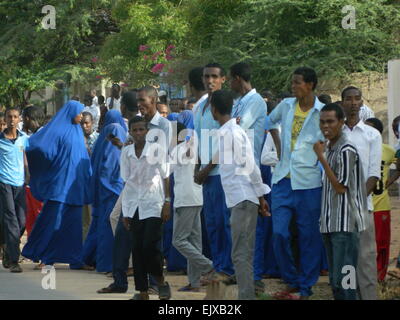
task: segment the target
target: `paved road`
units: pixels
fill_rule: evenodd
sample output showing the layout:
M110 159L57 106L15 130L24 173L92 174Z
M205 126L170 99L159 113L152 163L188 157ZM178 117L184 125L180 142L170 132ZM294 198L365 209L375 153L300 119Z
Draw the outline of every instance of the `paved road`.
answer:
M129 289L127 293L123 294L96 294L97 290L107 286L112 282L112 278L109 278L103 274L100 274L94 271L70 270L67 265L60 264L55 267L56 289L43 289L42 284L43 279L51 274L42 274L40 270L34 270L34 264L29 262L21 263L24 273L11 273L8 269L4 269L0 263L0 300L127 300L132 298L134 285L132 277L129 277ZM177 299L181 300L192 299L199 300L204 298L206 292L194 293L185 293L177 292L177 289L185 284L186 280L186 276L167 276L167 280L170 284L173 292L173 299ZM151 299L158 299L157 295L151 295ZM45 281L48 285L51 281Z

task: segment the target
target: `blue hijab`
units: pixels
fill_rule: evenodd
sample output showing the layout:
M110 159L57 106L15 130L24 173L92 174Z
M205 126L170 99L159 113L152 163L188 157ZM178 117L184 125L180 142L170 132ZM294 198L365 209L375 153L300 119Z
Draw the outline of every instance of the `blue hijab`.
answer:
M108 140L108 136L111 134L119 138L124 143L127 138L127 128L120 112L116 110L109 110L106 115L104 126L95 144L91 159L93 173L90 184L94 202L93 203L94 206L99 206L100 200L105 198L108 196L103 191L108 191L119 195L123 187L123 181L120 177L120 158L121 150L115 146Z
M27 152L28 163L31 176L30 186L33 196L37 199L41 201L53 200L72 205L80 206L91 202L89 190L89 183L91 172L91 168L89 156L86 148L82 129L79 123L77 124L73 123L74 118L83 111L84 107L80 102L71 100L62 107L47 125L30 137Z
M185 110L178 114L177 121L183 124L184 124L187 129L194 129L193 116L193 112L190 110Z
M178 113L170 113L167 117L168 120L171 121L176 121L179 115Z

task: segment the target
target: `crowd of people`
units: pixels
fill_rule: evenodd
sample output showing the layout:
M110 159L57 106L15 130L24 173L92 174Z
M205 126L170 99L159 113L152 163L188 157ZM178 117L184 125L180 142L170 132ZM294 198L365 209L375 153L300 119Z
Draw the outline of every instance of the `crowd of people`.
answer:
M98 290L99 294L128 292L128 275L133 275L136 292L132 300L149 300L149 294L156 293L162 301L171 299L171 289L163 271L185 271L189 283L178 291L198 292L201 286L219 282L238 285L238 299L252 300L266 288L262 278L281 278L288 287L274 294L275 299L306 300L313 294L312 289L321 275L328 275L334 300L377 300L378 283L384 280L388 272L390 247L390 200L387 188L400 177L400 143L394 148L382 142L383 124L364 103L361 89L350 85L341 92L341 100L333 103L329 95L316 96L317 76L313 69L305 67L296 68L291 77L291 91L273 95L268 89L258 93L251 85L251 66L242 62L230 66L229 75L219 63L212 63L192 69L188 75L191 96L186 99L170 99L151 86L121 92L120 85L114 84L107 100L92 90L82 100L75 96L50 118L46 118L41 108L33 106L24 108L10 107L0 117L0 185L2 264L13 273L23 272L20 263L21 256L36 263L35 269L58 263L69 264L71 269L94 270L112 275L113 281L109 286ZM400 115L393 120L392 128L399 142ZM343 278L353 270L355 283L343 287ZM396 267L390 274L400 279L400 255ZM27 242L20 252L20 238L27 231ZM230 90L223 89L226 81L230 84Z

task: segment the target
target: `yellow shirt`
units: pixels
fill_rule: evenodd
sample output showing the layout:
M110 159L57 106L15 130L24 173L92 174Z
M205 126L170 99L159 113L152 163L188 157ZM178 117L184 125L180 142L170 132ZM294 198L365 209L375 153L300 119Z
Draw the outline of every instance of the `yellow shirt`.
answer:
M304 123L304 122L307 117L307 116L311 109L305 112L302 111L300 107L298 101L295 108L295 112L292 127L291 147L291 150L293 150Z
M293 121L292 125L291 146L291 150L293 151L295 144L303 126L304 122L308 115L311 109L305 112L302 111L300 107L298 102L297 101L295 108L295 112ZM290 171L289 174L285 177L290 178Z
M385 187L387 181L388 181L390 165L396 161L395 154L395 150L390 146L386 144L382 144L382 150L381 173L381 177L373 191L373 203L375 212L380 211L390 211L391 209L390 199L388 191Z

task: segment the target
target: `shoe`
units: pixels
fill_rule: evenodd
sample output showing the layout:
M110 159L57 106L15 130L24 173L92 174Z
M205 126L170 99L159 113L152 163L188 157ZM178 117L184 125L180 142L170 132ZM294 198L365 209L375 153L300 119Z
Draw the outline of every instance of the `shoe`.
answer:
M232 276L226 274L221 272L218 272L213 269L212 270L205 274L203 276L200 282L202 283L206 283L207 285L211 283L215 283L220 281L227 285L237 284L236 283L236 279L234 275Z
M171 299L171 290L169 285L168 282L165 282L165 285L163 285L159 286L159 300L167 300Z
M13 263L15 264L11 264L10 267L10 272L15 273L19 273L23 272L23 271L19 264L17 263Z
M5 269L6 269L10 268L10 264L9 260L8 255L5 250L5 248L3 248L2 260L2 264Z
M182 292L199 292L200 290L200 289L196 287L192 287L191 284L189 284L185 286L177 290L177 291Z
M159 293L158 287L155 285L150 285L148 289L148 293L149 295L153 294L154 295L158 295Z
M125 293L127 292L127 288L120 288L116 287L111 284L110 286L97 290L97 293L100 294L118 293Z
M143 294L138 293L137 294L133 294L135 295L129 300L149 300L149 296L148 294L145 296L141 295Z
M255 293L256 295L263 294L265 291L265 285L263 281L261 280L255 280L254 283L255 289Z

